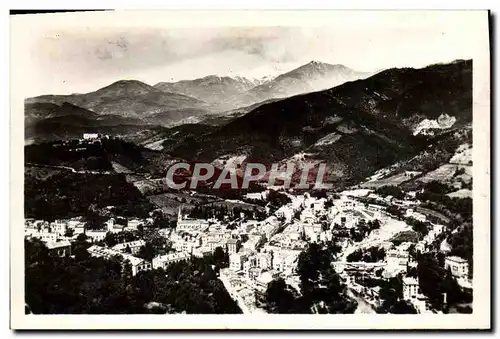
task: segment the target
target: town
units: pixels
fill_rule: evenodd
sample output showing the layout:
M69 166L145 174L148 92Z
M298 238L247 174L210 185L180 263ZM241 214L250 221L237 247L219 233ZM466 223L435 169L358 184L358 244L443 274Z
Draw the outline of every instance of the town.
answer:
M414 192L408 192L398 199L371 189L351 189L336 193L316 193L291 194L282 189L277 191L269 189L256 195L263 199L269 194L282 195L281 206L266 205L265 218L254 218L244 213L221 217L194 218L180 207L173 227L160 228L156 232L162 239L166 249L153 257L141 255L150 240L137 236L155 225L154 216L147 218L110 218L102 223L101 227L88 228L88 222L81 217L52 221L25 219L25 239L39 239L44 243L50 254L58 257L73 256L72 249L75 242L86 242L88 255L107 259L118 256L130 265L134 276L144 271L166 268L171 264L220 253L228 257L227 265L221 267L218 276L231 297L244 313L266 312L261 301L271 283L279 278L300 295L301 283L297 268L300 255L313 243L322 248L332 243L339 248L330 264L346 287L349 297L357 304L356 313L372 313L391 310L387 305L388 296L383 292L385 284L396 282L402 292L395 297L416 313L441 313L428 298L426 282L420 281L419 260L429 253L442 258L441 269L450 274L450 278L464 296L472 296L471 270L467 259L453 254L447 240L455 230L446 226L446 221L436 217L436 213L422 207ZM450 296L445 293L438 297L440 303L446 305ZM131 242L119 234L136 234ZM462 305L471 305L466 298ZM108 241L113 236L115 241Z

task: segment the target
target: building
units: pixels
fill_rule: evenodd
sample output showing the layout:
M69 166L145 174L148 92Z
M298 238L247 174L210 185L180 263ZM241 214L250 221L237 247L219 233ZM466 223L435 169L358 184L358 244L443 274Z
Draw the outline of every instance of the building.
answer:
M266 239L268 239L268 240L281 229L281 224L277 217L276 216L272 216L270 217L269 217L265 220L264 221L261 228L265 235Z
M409 277L405 277L404 279L403 277L403 299L406 300L411 300L416 298L419 294L419 285L418 278Z
M272 254L270 253L266 253L262 252L255 255L257 268L258 267L265 270L273 268L272 267Z
M296 267L299 255L301 251L283 250L279 251L276 251L273 253L272 268L279 272L284 272L291 273Z
M273 280L279 277L279 272L273 271L263 271L256 279L257 286L264 290L267 289L269 283Z
M464 259L457 256L449 256L445 258L445 269L450 270L452 275L457 278L467 278L469 273L469 266L467 260Z
M172 248L179 252L185 252L192 253L194 249L200 247L202 244L202 240L200 236L196 235L192 235L185 232L175 233L169 238L172 242Z
M96 245L93 245L87 249L88 252L91 256L104 258L109 259L116 256L120 256L124 262L129 262L131 266L132 271L132 275L135 276L138 272L151 269L151 263L144 260L140 258L135 257L129 254L124 253L108 248Z
M303 226L304 234L307 239L310 239L311 242L315 242L318 240L319 236L322 231L322 226L319 224L304 224Z
M227 240L227 251L229 254L236 253L237 253L240 247L240 242L238 239L234 239L232 238Z
M223 250L225 250L227 241L228 240L224 239L213 238L204 243L203 247L207 249L212 253L215 252L216 248L219 247Z
M84 234L92 240L92 242L96 242L103 241L107 233L107 231L105 230L86 230Z
M427 219L425 215L421 213L417 212L412 209L407 209L405 215L405 217L410 217L418 221L422 222L426 222Z
M202 232L206 231L209 227L209 223L208 220L202 219L191 219L184 216L183 216L181 208L179 208L178 215L178 217L176 229L177 231L196 232Z
M144 222L142 220L136 219L130 219L127 221L127 225L126 228L132 230L137 230L139 226L144 226Z
M442 233L444 231L445 227L446 226L439 224L437 224L433 226L433 230L436 235L438 235Z
M94 140L99 138L99 134L95 133L84 133L83 135L83 139L86 140Z
M153 269L163 268L164 269L169 265L173 263L185 260L189 260L191 258L191 254L186 252L174 252L176 253L172 253L155 257L152 262L153 266Z
M247 241L243 243L243 247L246 249L250 251L255 251L261 247L261 246L265 241L265 236L261 234L257 233L252 233L248 235L248 237Z
M229 266L230 270L235 271L239 271L243 269L243 265L248 259L248 255L245 253L234 253L229 256Z
M67 221L57 220L51 223L50 224L50 231L54 233L56 233L60 235L64 235L66 233L67 225Z
M308 208L305 208L300 215L300 220L304 223L314 223L315 221L315 216L312 209Z
M121 243L116 245L112 247L113 250L125 253L127 252L127 248L130 250L129 254L135 255L140 252L141 247L145 246L145 241L141 239L141 240L132 241L132 242Z
M407 251L399 251L395 249L391 250L389 250L386 255L387 270L401 269L405 269L408 263L409 259L409 255Z
M45 244L48 249L50 255L61 257L68 256L72 255L71 254L71 244L69 241L65 240L58 240L54 241L46 241Z
M284 219L285 222L289 222L291 221L293 216L293 212L291 208L285 205L283 206L281 206L275 213L276 216L281 219Z
M415 245L415 251L419 253L425 253L426 251L426 244L424 242L420 242Z

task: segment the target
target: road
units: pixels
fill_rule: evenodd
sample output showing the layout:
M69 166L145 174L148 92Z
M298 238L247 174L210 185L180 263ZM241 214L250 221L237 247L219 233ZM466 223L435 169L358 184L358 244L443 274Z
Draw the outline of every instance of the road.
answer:
M372 305L368 303L361 297L357 296L355 292L354 292L349 288L346 290L348 291L347 295L358 303L358 304L357 308L354 313L357 314L374 314L376 313Z

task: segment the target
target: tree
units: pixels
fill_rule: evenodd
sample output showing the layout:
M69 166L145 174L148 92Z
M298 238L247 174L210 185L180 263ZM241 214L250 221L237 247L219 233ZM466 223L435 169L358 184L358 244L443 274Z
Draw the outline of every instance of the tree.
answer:
M354 311L355 306L346 295L345 287L341 282L340 278L331 266L332 256L329 252L316 243L310 243L306 250L299 255L297 269L300 279L300 286L302 295L300 303L304 309L311 310L322 313L350 313Z
M375 190L375 193L385 197L386 196L392 196L398 199L402 199L404 197L404 193L399 187L395 186L383 186Z
M276 313L280 314L287 313L301 313L297 307L298 303L297 297L293 290L281 277L270 282L265 293L264 307L268 313Z
M398 276L383 282L379 293L379 297L382 301L381 305L376 309L377 313L396 313L395 311L404 309L398 304L402 301L400 300L403 296L403 293L401 280L401 276Z
M215 264L219 269L229 267L229 257L227 253L221 248L223 247L217 246L214 252L214 258Z
M87 249L90 245L87 241L87 236L84 234L79 234L76 239L77 240L73 243L73 247L72 252L75 256L76 261L82 261L87 260L90 256L88 252L87 253Z
M152 260L155 256L155 250L151 243L147 242L144 246L141 247L137 255L137 257L141 258L147 261L151 262Z
M38 241L26 241L25 290L26 302L34 314L130 314L159 312L200 314L205 313L221 314L226 313L242 313L237 305L232 299L216 276L210 265L198 258L173 264L165 270L161 269L140 272L133 278L129 261L122 261L120 256L108 259L90 257L80 261L70 257L62 258L48 256L46 246ZM159 305L153 310L147 305L153 300Z

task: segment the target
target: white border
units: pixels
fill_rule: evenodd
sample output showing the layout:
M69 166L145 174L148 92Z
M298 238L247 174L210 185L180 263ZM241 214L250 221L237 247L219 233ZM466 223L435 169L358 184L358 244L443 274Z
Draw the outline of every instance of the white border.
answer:
M487 12L470 12L470 19L463 23L477 36L476 45L470 48L474 52L473 66L474 168L474 313L470 315L268 315L119 315L81 315L24 315L24 282L23 237L23 151L24 139L22 133L11 133L11 192L11 328L18 329L222 329L235 329L466 329L490 327L490 214L489 206L490 172L489 156L490 142L489 138L490 122L489 94L490 88ZM72 25L82 18L88 24L106 23L110 25L124 23L141 26L146 22L151 25L168 22L172 26L214 25L230 26L301 25L324 25L330 22L329 11L274 11L218 12L214 11L170 12L152 12L144 13L128 11L46 15L43 20L63 26ZM15 30L16 38L11 40L11 131L22 131L24 122L22 90L29 78L23 68L29 57L24 51L23 34L29 34L30 26L23 30ZM10 22L19 21L16 25L25 19L18 17ZM370 18L369 12L364 12L368 22Z

